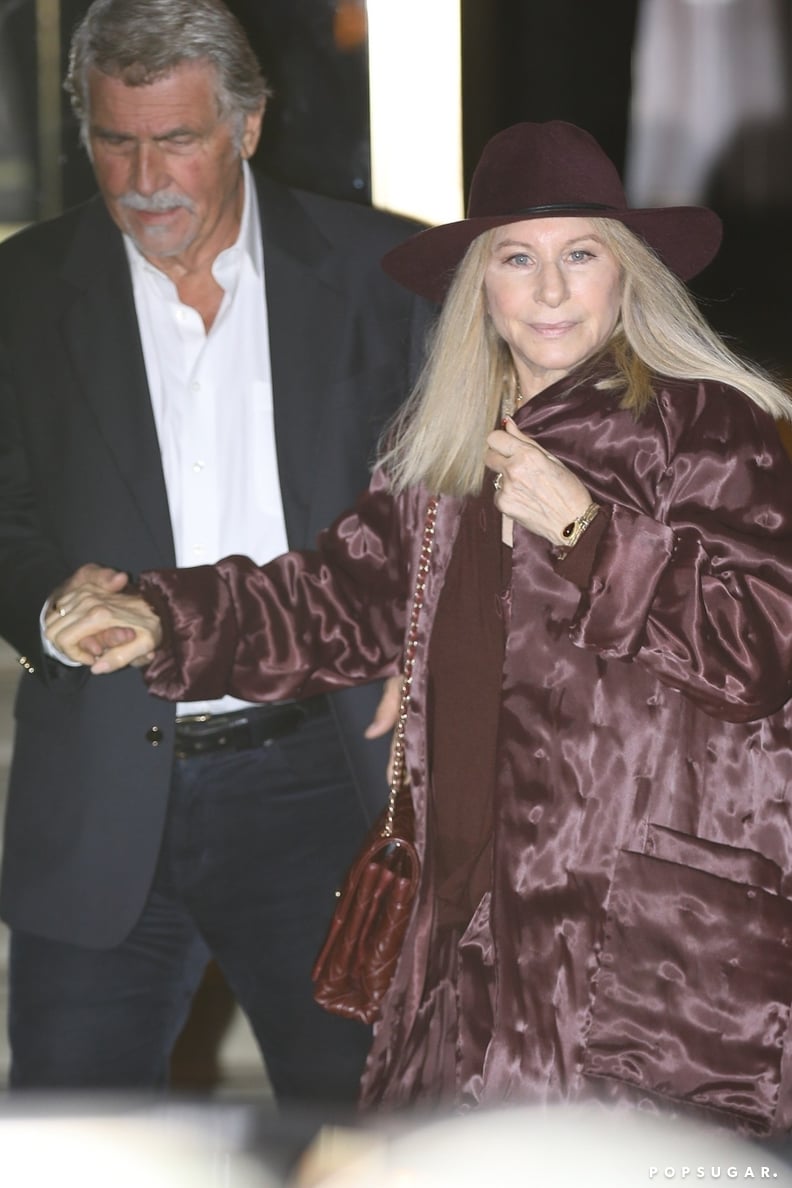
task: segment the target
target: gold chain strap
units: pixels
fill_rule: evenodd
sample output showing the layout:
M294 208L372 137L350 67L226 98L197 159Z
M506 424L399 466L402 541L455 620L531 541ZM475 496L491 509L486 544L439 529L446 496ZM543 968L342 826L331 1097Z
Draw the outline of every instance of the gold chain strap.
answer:
M388 837L392 836L396 801L403 784L405 768L405 730L418 638L418 622L423 605L426 582L430 564L438 504L437 498L431 498L427 506L422 545L418 563L412 607L405 646L403 672L398 715L395 730L391 780L388 805L381 836Z

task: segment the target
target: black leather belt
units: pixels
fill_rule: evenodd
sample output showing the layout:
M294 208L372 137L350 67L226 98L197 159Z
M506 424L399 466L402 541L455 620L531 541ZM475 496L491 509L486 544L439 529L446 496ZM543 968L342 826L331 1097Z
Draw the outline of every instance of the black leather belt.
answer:
M187 716L177 718L175 726L175 757L182 759L218 751L237 751L259 747L269 742L293 734L307 719L325 716L330 712L327 697L319 696L301 701L291 701L251 707L235 712L223 714Z

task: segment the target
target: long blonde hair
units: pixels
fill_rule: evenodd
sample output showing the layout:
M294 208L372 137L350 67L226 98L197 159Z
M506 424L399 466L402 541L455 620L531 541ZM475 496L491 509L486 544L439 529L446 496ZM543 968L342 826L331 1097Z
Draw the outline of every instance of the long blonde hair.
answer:
M396 490L423 483L435 493L463 496L480 492L485 472L483 461L485 439L504 413L504 395L515 390L516 376L509 349L494 329L484 295L484 276L491 256L492 230L475 238L457 269L434 331L427 362L412 394L387 432L381 461ZM653 398L653 380L657 377L717 381L734 387L774 417L792 420L792 402L783 389L758 367L740 359L708 324L683 283L663 265L652 249L616 219L593 218L591 227L613 253L624 274L620 321L612 337L597 357L608 354L613 372L597 381L598 388L621 394L621 406L640 416Z

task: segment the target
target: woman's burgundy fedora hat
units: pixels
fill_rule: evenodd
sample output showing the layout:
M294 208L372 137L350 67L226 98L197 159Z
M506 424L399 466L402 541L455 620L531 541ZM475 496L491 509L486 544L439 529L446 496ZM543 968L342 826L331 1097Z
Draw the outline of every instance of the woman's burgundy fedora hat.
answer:
M499 132L487 143L472 178L467 219L423 230L384 256L382 266L391 277L409 289L438 303L443 299L455 269L474 238L490 228L530 219L549 217L601 217L617 219L649 244L669 269L685 281L698 273L712 260L720 246L722 223L714 211L694 206L630 209L616 168L589 132L562 120L540 123L522 122Z

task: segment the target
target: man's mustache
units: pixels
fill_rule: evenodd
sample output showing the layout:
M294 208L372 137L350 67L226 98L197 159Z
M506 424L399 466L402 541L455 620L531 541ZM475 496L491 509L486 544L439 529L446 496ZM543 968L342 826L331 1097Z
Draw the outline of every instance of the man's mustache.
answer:
M129 209L151 213L160 213L182 207L191 212L195 212L195 204L188 196L177 192L164 190L147 196L134 191L130 191L118 198L119 204Z

